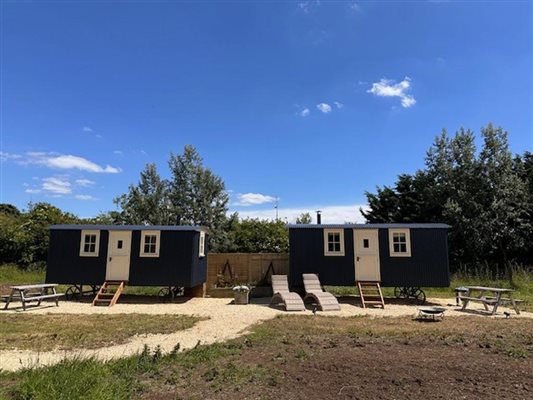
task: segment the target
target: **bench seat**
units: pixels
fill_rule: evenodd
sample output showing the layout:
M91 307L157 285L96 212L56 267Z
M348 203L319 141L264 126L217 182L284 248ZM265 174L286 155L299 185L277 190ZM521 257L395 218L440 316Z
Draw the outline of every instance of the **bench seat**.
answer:
M25 302L42 300L47 299L58 298L64 295L64 293L55 293L57 294L52 294L33 296L25 297L24 300Z
M497 303L497 300L495 299L491 299L483 297L480 298L476 297L468 297L462 296L459 298L463 301L467 301L465 300L472 301L476 301L481 302L487 304L493 304Z

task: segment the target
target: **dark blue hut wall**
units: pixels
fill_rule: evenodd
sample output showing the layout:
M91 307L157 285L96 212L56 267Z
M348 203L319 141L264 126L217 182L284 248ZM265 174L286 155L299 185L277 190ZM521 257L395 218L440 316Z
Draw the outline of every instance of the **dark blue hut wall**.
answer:
M189 287L193 287L201 284L207 281L207 265L208 243L208 235L205 235L205 245L204 252L205 256L200 258L199 255L199 248L200 232L195 232L193 240L192 253L191 274L190 278Z
M177 286L190 287L193 264L193 254L191 250L195 245L193 240L198 234L198 232L190 231L161 231L160 236L160 240L159 257L140 257L140 249L141 231L132 231L132 242L130 268L129 285L136 286Z
M316 229L289 229L290 257L289 281L292 286L303 286L302 273L317 273L322 284L335 286L352 285L355 283L353 229L344 229L345 256L324 256L324 241L323 237L324 233L322 228Z
M79 257L81 236L81 230L51 230L45 281L49 283L72 284L100 285L105 280L107 255L108 231L101 231L99 245L99 257Z
M202 258L198 256L200 232L194 231L160 231L160 250L159 257L140 257L140 247L141 231L133 230L132 235L130 258L129 286L174 286L193 287L206 281L207 273L207 246L205 252L206 256ZM81 230L68 229L68 230L52 229L50 233L50 241L46 274L46 282L51 283L71 284L100 285L105 281L106 272L109 231L105 230L100 230L99 257L79 257L81 234Z
M387 287L403 286L426 287L448 287L450 283L448 259L447 229L410 229L411 243L411 257L390 257L389 252L389 238L388 229L379 229L380 253L381 275L381 285Z
M389 257L389 230L385 228L379 228L380 268L382 286L388 287L401 286L440 287L448 287L450 282L448 259L447 229L417 228L410 228L411 248L412 257ZM345 256L324 256L323 228L289 229L290 255L290 265L289 276L290 284L294 286L303 286L302 273L318 273L322 283L326 285L336 285L341 286L354 285L355 279L353 229L349 228L344 229L345 251Z

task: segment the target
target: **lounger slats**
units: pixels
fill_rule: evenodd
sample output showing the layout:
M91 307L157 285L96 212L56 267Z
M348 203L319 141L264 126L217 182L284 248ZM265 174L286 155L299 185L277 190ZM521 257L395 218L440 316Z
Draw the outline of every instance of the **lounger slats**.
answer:
M280 302L284 304L286 311L304 311L305 307L304 303L301 297L297 293L289 291L287 276L285 275L272 275L272 287L274 295L272 299L271 304L278 302Z
M330 293L323 291L321 284L317 275L315 274L303 274L303 278L306 294L304 301L310 299L316 303L320 310L325 311L333 311L340 310L340 306L338 302L337 298Z

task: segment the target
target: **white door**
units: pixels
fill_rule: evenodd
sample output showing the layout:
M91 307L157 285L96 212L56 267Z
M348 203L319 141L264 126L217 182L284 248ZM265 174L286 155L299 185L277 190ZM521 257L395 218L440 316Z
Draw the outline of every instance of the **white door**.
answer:
M130 258L131 244L131 231L110 231L109 234L108 249L106 275L106 280L125 281L129 279Z
M356 281L380 281L379 243L378 229L354 229L355 266L355 273Z

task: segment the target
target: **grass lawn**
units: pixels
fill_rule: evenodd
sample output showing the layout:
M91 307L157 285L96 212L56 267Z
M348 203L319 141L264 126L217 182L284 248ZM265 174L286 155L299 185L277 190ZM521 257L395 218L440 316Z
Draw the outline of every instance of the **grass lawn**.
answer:
M361 317L345 318L314 316L283 316L255 326L250 334L228 342L196 347L188 351L163 356L157 349L148 349L136 356L104 363L92 359L65 361L53 367L0 374L0 396L9 399L130 399L268 399L272 398L305 399L339 398L382 399L442 398L493 399L505 398L529 399L533 390L533 321L524 319L497 319L476 317L446 318L441 322L419 322L406 318L375 318Z
M123 343L136 334L166 334L190 328L202 318L192 316L178 315L117 314L109 315L96 314L92 315L80 314L51 314L43 315L21 314L0 314L0 350L13 349L25 349L37 351L47 351L55 349L94 348Z

